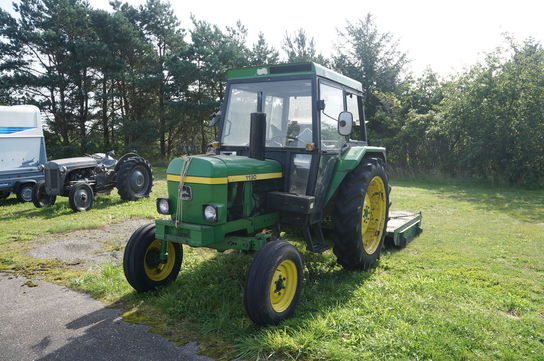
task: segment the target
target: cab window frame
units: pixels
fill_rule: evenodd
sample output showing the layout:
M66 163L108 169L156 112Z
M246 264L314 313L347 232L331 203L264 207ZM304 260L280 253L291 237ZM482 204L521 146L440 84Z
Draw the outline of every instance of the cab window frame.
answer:
M322 101L321 92L321 84L323 84L342 90L343 106L343 111L347 111L347 96L350 94L357 97L358 110L359 114L358 115L361 127L365 127L364 120L364 116L362 96L363 94L362 92L352 88L343 85L326 78L319 77L317 87L317 99ZM344 145L350 141L350 136L345 136L345 141L343 145L337 148L331 149L323 149L321 146L322 139L321 128L322 117L328 115L333 116L332 114L327 113L325 107L325 112L327 115L323 115L323 110L318 110L318 120L319 122L318 127L320 131L319 137L320 135L319 143L320 149L325 150L336 151L341 149ZM366 130L365 132L365 139L366 137Z

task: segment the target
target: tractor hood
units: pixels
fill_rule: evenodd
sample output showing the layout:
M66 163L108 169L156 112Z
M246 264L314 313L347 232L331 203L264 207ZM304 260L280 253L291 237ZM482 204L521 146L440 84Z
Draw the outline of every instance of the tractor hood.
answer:
M199 155L190 157L190 162L185 181L187 183L224 184L231 182L249 181L282 177L282 169L279 162L272 160L265 160L263 161L243 156L219 155ZM184 158L176 158L170 162L167 171L167 176L168 180L179 181L184 162Z
M96 166L98 164L96 159L89 157L77 157L73 158L67 158L49 161L45 165L46 168L58 168L63 166L70 170L71 169L87 168Z

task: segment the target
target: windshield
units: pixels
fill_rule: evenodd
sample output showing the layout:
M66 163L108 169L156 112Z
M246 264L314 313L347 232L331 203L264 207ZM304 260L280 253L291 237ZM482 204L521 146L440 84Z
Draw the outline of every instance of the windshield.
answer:
M271 147L303 147L307 144L312 142L312 86L311 80L296 80L292 81L285 81L254 83L232 84L230 90L224 124L222 140L222 145L239 146L249 146L250 113L260 111L266 112L266 146Z

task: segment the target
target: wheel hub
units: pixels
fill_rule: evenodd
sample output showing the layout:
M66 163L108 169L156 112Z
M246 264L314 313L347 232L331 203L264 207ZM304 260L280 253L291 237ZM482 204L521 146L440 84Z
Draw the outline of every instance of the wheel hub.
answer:
M160 256L161 240L155 239L148 247L144 259L144 269L147 276L154 281L161 281L167 278L171 273L174 267L175 261L175 249L172 243L168 241L167 250L167 257L165 262L161 262Z
M292 302L296 292L298 280L298 271L293 261L288 259L281 262L277 267L271 280L269 294L271 306L275 312L283 312L288 309Z
M286 281L286 277L284 277L280 274L275 282L276 288L273 293L278 293L276 294L281 295L281 291L286 288L285 284L283 283Z
M22 198L26 201L31 201L32 199L32 188L28 187L25 187L22 191L21 196L22 194Z
M146 181L146 177L142 171L143 170L137 169L136 170L135 169L131 175L130 180L130 181L132 189L136 192L140 192L144 189Z
M76 193L74 199L78 207L85 208L88 204L90 201L90 196L87 191L88 190L83 189L80 189L76 191Z
M367 254L373 254L377 249L380 243L383 234L386 214L386 204L385 187L381 178L377 176L370 181L364 199L361 214L361 234L363 242L363 248Z

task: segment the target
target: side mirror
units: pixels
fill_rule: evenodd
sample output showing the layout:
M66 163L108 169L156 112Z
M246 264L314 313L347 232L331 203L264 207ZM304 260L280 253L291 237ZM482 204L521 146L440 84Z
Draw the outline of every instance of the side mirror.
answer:
M209 127L213 127L213 126L217 125L217 124L219 120L221 115L221 111L217 111L217 112L212 113L212 118L208 124Z
M338 133L343 136L348 136L351 134L353 125L353 116L351 112L348 112L344 111L339 114L338 121Z

